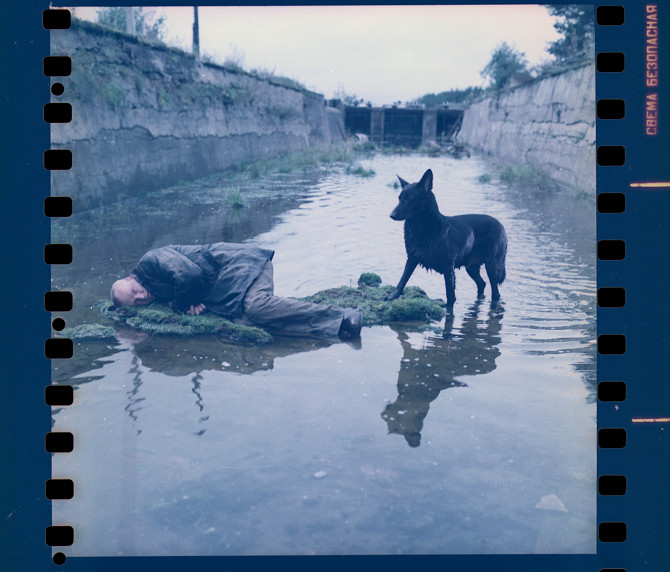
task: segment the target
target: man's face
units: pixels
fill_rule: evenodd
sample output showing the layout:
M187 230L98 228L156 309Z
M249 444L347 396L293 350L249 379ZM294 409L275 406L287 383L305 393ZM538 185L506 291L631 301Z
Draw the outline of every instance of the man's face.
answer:
M119 280L114 284L115 296L120 305L125 306L138 306L150 304L154 298L140 283L131 276Z

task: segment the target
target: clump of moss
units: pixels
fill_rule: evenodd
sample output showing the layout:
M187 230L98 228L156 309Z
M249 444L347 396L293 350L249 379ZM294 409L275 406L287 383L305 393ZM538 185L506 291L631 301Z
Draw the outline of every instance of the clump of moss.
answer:
M359 280L359 288L345 287L324 290L310 296L300 299L309 302L334 305L359 309L363 313L363 326L381 325L396 321L422 321L427 322L441 319L445 313L441 301L430 299L423 290L415 286L406 288L402 296L389 303L388 299L394 291L394 286L369 286L364 283L368 278L364 279L361 285L361 280L365 275L377 276L371 273L365 273Z
M237 188L229 192L227 196L227 202L232 209L241 209L247 207L247 202L239 188Z
M355 165L351 165L347 166L346 171L348 174L352 174L361 177L365 178L369 178L375 175L377 173L372 169L365 169L362 165L359 164Z
M543 172L531 165L508 165L503 168L499 176L501 182L510 186L531 186L543 189L552 187L551 179Z
M380 276L374 273L369 272L361 274L358 280L358 286L360 287L364 286L377 287L381 284L382 280Z
M270 342L273 337L267 332L259 328L236 324L219 316L211 314L192 316L178 313L166 306L156 303L148 307L116 307L109 301L102 301L97 305L103 315L112 320L119 322L148 333L159 335L191 336L202 335L217 335L236 342L260 345Z
M79 339L94 338L98 339L111 338L115 337L115 331L113 327L95 323L90 324L83 324L70 328L66 328L56 334L58 337L62 337L74 339Z
M414 292L410 291L392 302L385 313L385 317L390 321L429 321L439 319L443 317L444 313L442 306L438 303L428 298L427 296L421 289L417 288L418 292ZM388 287L389 291L393 291L393 287Z

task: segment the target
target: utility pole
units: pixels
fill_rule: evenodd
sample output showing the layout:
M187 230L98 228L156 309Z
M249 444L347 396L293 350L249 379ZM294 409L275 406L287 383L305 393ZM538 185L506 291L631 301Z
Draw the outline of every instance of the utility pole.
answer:
M194 12L193 35L193 40L192 49L194 57L198 60L200 59L200 50L199 29L198 6L194 6Z
M133 36L136 36L136 28L134 14L134 8L130 7L125 7L125 15L126 33Z

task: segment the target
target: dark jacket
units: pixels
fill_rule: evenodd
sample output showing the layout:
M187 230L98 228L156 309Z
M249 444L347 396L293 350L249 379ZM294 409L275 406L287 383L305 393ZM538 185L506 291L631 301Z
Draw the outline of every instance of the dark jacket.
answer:
M274 251L247 245L220 242L206 245L171 245L151 250L143 256L132 273L141 284L161 303L172 303L172 308L183 313L192 305L204 303L208 310L228 318L236 318L242 315L242 301L253 281L257 278L267 261L272 259Z

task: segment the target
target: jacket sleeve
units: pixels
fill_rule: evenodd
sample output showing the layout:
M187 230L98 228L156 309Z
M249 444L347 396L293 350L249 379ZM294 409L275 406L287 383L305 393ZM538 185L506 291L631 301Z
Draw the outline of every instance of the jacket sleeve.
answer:
M145 287L162 302L171 302L173 309L182 312L186 311L190 306L201 303L204 297L204 282L202 269L181 253L170 247L165 247L152 250L143 256L134 272Z

